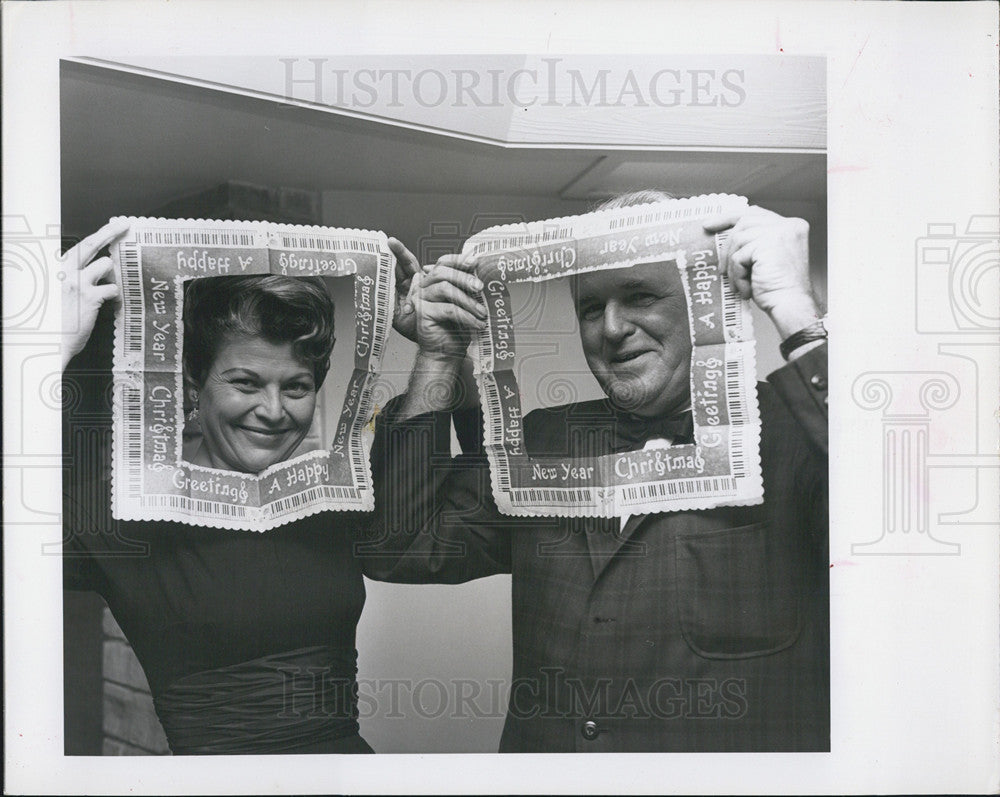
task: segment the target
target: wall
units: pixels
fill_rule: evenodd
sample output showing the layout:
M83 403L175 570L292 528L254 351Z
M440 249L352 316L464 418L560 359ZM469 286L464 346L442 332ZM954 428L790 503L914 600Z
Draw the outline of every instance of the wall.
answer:
M109 610L105 606L102 618L103 732L102 755L160 755L169 754L166 737L156 716L145 675L128 642Z

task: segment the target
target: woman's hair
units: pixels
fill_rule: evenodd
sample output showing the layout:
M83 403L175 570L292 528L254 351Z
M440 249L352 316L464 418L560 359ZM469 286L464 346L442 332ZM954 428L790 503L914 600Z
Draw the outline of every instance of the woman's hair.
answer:
M334 306L321 277L298 278L273 275L198 278L187 283L183 304L184 334L183 358L186 376L197 384L202 384L226 336L260 337L272 343L291 343L294 355L312 368L317 389L321 386L329 368L329 360L334 344Z
M674 199L678 198L667 192L655 189L643 189L619 194L600 203L596 209L598 211L622 208Z

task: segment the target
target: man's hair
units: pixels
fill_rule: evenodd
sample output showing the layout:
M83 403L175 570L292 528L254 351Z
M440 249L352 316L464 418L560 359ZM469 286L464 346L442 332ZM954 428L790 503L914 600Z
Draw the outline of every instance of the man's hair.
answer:
M678 198L667 192L656 189L643 189L619 194L604 201L595 209L599 211L626 207L663 201Z
M187 283L183 304L184 332L183 357L186 377L201 385L227 336L260 337L273 344L291 343L293 354L311 368L318 389L329 371L329 360L334 344L334 305L320 277L295 278L276 275L252 275L247 276L199 278Z
M678 198L669 193L658 189L642 189L619 194L600 203L594 210L598 211L609 210L659 202ZM578 275L574 275L568 280L574 305L576 305L578 297Z

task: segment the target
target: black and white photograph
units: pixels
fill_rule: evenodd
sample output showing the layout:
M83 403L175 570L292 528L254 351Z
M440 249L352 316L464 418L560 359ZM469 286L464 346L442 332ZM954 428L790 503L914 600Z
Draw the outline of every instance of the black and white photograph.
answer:
M527 58L525 64L549 63L555 83L543 89L580 112L586 83L610 98L641 84L657 95L669 84L703 115L724 97L742 136L740 97L758 85L769 91L769 143L783 114L799 114L785 153L674 154L654 144L639 150L610 147L598 137L569 151L539 145L526 155L439 132L399 131L372 119L349 131L337 109L300 109L292 120L276 102L236 99L79 58L62 65L64 229L90 229L75 216L100 212L90 197L70 197L95 158L103 163L101 196L115 215L214 219L203 197L281 197L288 185L315 198L322 224L396 231L398 359L415 343L412 372L376 418L376 506L370 517L319 516L269 530L226 531L113 521L104 528L66 508L67 602L96 591L109 606L91 620L104 652L88 680L103 692L102 753L175 753L339 752L342 746L316 747L324 733L341 734L345 710L389 752L772 752L829 750L826 405L824 340L825 107L822 58L780 65L777 58L724 56L714 67L704 58L666 70L659 59L633 59L626 69L607 74L593 58ZM505 518L489 497L489 466L480 456L479 391L461 388L482 290L490 264L473 269L454 247L483 215L508 219L567 215L599 208L653 208L675 196L715 194L738 189L751 202L701 211L697 200L645 231L670 231L698 209L698 226L729 230L728 252L717 269L763 309L755 327L780 325L771 337L798 335L808 366L786 349L774 389L762 385L763 422L764 498L756 507L711 510L728 496L708 487L696 511L623 511L610 518ZM576 276L575 299L566 283L508 301L508 313L524 352L509 365L530 400L541 400L539 369L599 402L524 409L523 444L529 453L575 459L616 450L559 448L559 441L599 436L607 424L682 447L681 430L665 438L658 425L692 418L692 324L676 265L623 258L621 268ZM294 351L325 325L323 305L302 280L272 274L269 300L249 275L193 279L184 294L183 378L190 480L209 479L221 504L231 487L206 466L231 472L233 503L245 506L247 475L260 474L260 488L305 439L315 413L316 366ZM468 582L472 602L511 604L511 616L428 646L433 650L500 646L498 653L450 663L444 656L397 680L383 676L401 664L391 621L373 615L355 649L353 629L364 594L360 574L377 581L412 583L390 594L405 602L425 584ZM424 201L398 208L396 170L352 166L350 153L361 145L367 158L409 162L413 187L438 179L437 199L454 214L427 218ZM448 479L441 460L451 456L406 427L412 422L453 426L466 447ZM69 412L66 451L73 494L102 482L76 464L108 456L75 449L82 436ZM414 100L429 76L458 76L457 58L421 60L400 58L400 73L414 72ZM172 268L207 250L221 262L243 260L240 250L176 248L145 255ZM186 200L113 199L125 187L165 190L156 173L168 174ZM303 187L303 150L322 124L326 153ZM431 640L454 601L444 590L419 622ZM350 677L357 666L346 706L327 706L331 684ZM317 63L295 58L282 64L292 89ZM168 154L182 143L205 153L182 171ZM533 68L504 78L512 93L543 90L513 79L538 72ZM462 155L499 181L454 171ZM86 684L66 681L66 706L83 700ZM468 127L443 101L439 126ZM226 141L218 165L207 161L210 141ZM371 71L346 60L348 85ZM238 113L259 119L246 133L235 132ZM269 330L256 308L268 303L276 325ZM280 223L279 208L261 207L257 216ZM273 62L246 59L244 70L271 69ZM93 362L84 371L113 375L108 363ZM230 177L205 189L206 170ZM318 729L315 714L329 712L331 730ZM229 202L229 219L254 213ZM431 238L443 228L457 232L452 242ZM713 228L687 250L692 261ZM464 58L485 76L491 63ZM451 512L468 518L459 525L439 518ZM351 184L329 198L323 185ZM449 747L450 725L466 738ZM134 411L156 416L149 398ZM504 587L476 581L501 574ZM143 555L118 550L122 537ZM342 64L323 62L319 79ZM629 103L613 110L628 122ZM775 350L761 364L782 362Z
M997 565L1000 480L995 419L1000 291L996 170L996 7L971 1L949 18L931 4L623 4L619 13L602 4L419 4L428 17L412 25L398 4L145 3L147 17L125 2L5 6L5 585L7 771L21 793L629 792L986 793L1000 787L990 706L1000 698ZM33 56L10 48L44 27L46 46ZM223 19L236 37L207 47ZM30 69L45 79L33 104ZM938 52L936 68L913 50Z

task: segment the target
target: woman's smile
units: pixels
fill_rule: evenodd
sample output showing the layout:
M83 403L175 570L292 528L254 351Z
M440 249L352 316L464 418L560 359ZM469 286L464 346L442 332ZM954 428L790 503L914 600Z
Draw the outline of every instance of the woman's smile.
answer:
M239 425L236 425L236 428L252 436L261 438L265 440L278 440L285 435L291 433L293 430L289 428L269 430Z

